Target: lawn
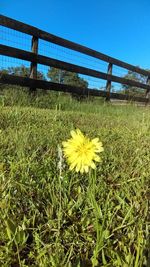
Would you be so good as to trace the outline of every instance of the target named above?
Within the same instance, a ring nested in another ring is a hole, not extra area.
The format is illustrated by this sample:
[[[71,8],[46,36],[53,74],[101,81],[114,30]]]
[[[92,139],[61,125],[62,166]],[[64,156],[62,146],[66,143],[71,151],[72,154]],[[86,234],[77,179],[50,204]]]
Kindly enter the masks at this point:
[[[44,109],[33,106],[9,106],[1,105],[0,110],[0,213],[1,217],[0,230],[0,266],[5,267],[32,267],[116,267],[148,267],[147,259],[148,255],[148,202],[149,194],[148,190],[150,171],[150,111],[148,107],[137,107],[132,105],[122,106],[113,106],[102,103],[77,103],[73,100],[72,104],[56,105],[51,109]],[[70,171],[65,159],[61,157],[62,142],[70,137],[70,130],[78,128],[90,138],[98,137],[103,144],[104,150],[101,154],[102,162],[97,164],[97,169],[86,174],[82,174]]]

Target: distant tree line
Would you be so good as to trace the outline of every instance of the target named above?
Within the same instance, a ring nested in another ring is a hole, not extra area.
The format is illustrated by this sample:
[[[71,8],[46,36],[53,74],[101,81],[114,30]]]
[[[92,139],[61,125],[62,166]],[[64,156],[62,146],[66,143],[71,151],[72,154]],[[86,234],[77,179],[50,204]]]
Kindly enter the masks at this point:
[[[5,74],[16,75],[16,76],[29,77],[30,75],[30,68],[23,65],[19,66],[11,67],[9,67],[5,69],[2,69],[1,72]],[[37,74],[37,78],[39,79],[46,80],[45,76],[42,72],[38,71]]]
[[[82,78],[76,73],[71,72],[59,69],[52,67],[48,69],[47,78],[42,72],[38,71],[37,72],[37,78],[40,79],[45,80],[48,78],[49,78],[51,82],[61,83],[62,84],[66,84],[74,86],[85,87],[87,88],[88,86],[88,82]],[[22,66],[9,67],[5,69],[2,69],[1,72],[2,73],[19,76],[26,77],[30,77],[30,68],[23,65],[21,65]]]
[[[79,76],[79,74],[59,69],[52,67],[50,67],[46,75],[43,72],[39,71],[37,73],[37,77],[38,79],[47,80],[47,79],[51,81],[52,82],[74,86],[88,88],[88,83],[86,80]],[[1,70],[1,73],[5,73],[18,76],[29,77],[30,75],[30,68],[23,65],[20,66],[10,67]],[[122,85],[120,90],[117,90],[118,93],[128,94],[132,95],[141,96],[145,95],[145,90],[140,88],[128,86],[129,85]],[[143,75],[131,71],[127,71],[129,72],[123,77],[129,79],[143,83],[146,83],[147,78]],[[115,89],[112,85],[112,91],[115,91]],[[98,88],[101,89],[103,88]]]
[[[122,85],[121,92],[122,93],[131,95],[135,96],[133,95],[140,96],[145,96],[145,89],[140,88],[127,85]],[[141,74],[139,74],[135,72],[129,70],[127,74],[124,77],[124,78],[136,81],[141,83],[146,84],[147,78],[147,77]],[[147,69],[147,71],[150,71],[150,70]]]

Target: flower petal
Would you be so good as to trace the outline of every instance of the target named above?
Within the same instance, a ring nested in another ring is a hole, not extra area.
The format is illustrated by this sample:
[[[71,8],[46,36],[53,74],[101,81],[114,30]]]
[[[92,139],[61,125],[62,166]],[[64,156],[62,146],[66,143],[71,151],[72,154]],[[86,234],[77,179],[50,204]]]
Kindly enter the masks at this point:
[[[104,150],[102,144],[99,140],[99,138],[95,138],[91,140],[88,137],[84,136],[82,132],[78,129],[71,131],[71,138],[64,142],[62,142],[63,147],[63,151],[71,170],[75,169],[76,172],[80,172],[81,173],[86,172],[86,174],[89,170],[89,168],[94,168],[95,170],[96,166],[94,162],[101,162],[101,158],[96,154],[101,152]]]

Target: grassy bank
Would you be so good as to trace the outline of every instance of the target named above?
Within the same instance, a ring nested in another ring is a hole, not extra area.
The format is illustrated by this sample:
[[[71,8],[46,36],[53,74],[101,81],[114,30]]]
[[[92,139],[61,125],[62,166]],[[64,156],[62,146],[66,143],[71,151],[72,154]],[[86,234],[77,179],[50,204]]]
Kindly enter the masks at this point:
[[[1,217],[0,232],[0,266],[7,267],[26,266],[49,267],[77,267],[81,266],[138,267],[146,266],[148,230],[147,216],[148,206],[148,189],[150,169],[149,165],[150,159],[150,113],[148,109],[131,106],[118,107],[97,103],[82,103],[72,102],[69,107],[66,102],[65,106],[57,104],[53,106],[53,110],[34,107],[9,107],[4,105],[0,107],[0,196]],[[97,165],[96,171],[89,174],[82,175],[69,171],[64,159],[60,177],[58,149],[62,142],[70,137],[70,130],[79,128],[91,138],[99,137],[103,144],[104,150],[101,163]],[[91,186],[91,180],[95,182]]]

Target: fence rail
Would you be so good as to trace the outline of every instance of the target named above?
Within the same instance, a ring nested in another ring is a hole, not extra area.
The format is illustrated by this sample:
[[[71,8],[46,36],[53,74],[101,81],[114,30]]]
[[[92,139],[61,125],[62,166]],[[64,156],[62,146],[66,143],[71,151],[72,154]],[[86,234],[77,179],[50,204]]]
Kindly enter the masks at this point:
[[[0,14],[0,25],[32,36],[31,52],[9,46],[1,44],[0,47],[0,54],[2,55],[20,59],[25,60],[30,62],[30,78],[26,78],[3,74],[1,74],[0,79],[1,83],[15,84],[23,86],[28,86],[33,89],[38,88],[46,89],[84,94],[106,97],[108,99],[113,98],[140,101],[145,102],[149,102],[150,84],[150,71],[145,70],[127,63],[114,58],[89,48],[70,41],[64,39],[41,30],[32,26],[26,24],[7,17]],[[106,80],[106,91],[88,89],[79,87],[79,88],[72,86],[61,84],[57,84],[50,82],[41,80],[37,80],[37,64],[40,64],[56,68],[90,76],[105,80]],[[69,63],[53,58],[41,55],[38,54],[38,45],[39,39],[41,39],[87,55],[94,58],[102,60],[108,63],[108,69],[107,73],[102,72],[77,65]],[[111,93],[111,82],[114,82],[130,86],[141,88],[146,90],[145,97],[133,97],[126,95],[115,93]],[[129,79],[113,75],[112,74],[112,70],[114,65],[137,73],[143,75],[147,78],[147,82],[143,83]]]
[[[20,86],[33,88],[34,87],[41,89],[48,90],[60,91],[70,93],[79,94],[77,95],[94,96],[107,97],[107,91],[92,89],[83,88],[81,87],[69,86],[65,84],[62,84],[45,81],[41,80],[33,79],[26,77],[14,76],[16,75],[3,74],[0,79],[3,84],[9,84],[7,83],[14,85],[19,84]],[[148,103],[149,100],[141,97],[139,97],[115,93],[110,93],[111,100],[112,99],[127,100],[131,101],[144,102]]]

